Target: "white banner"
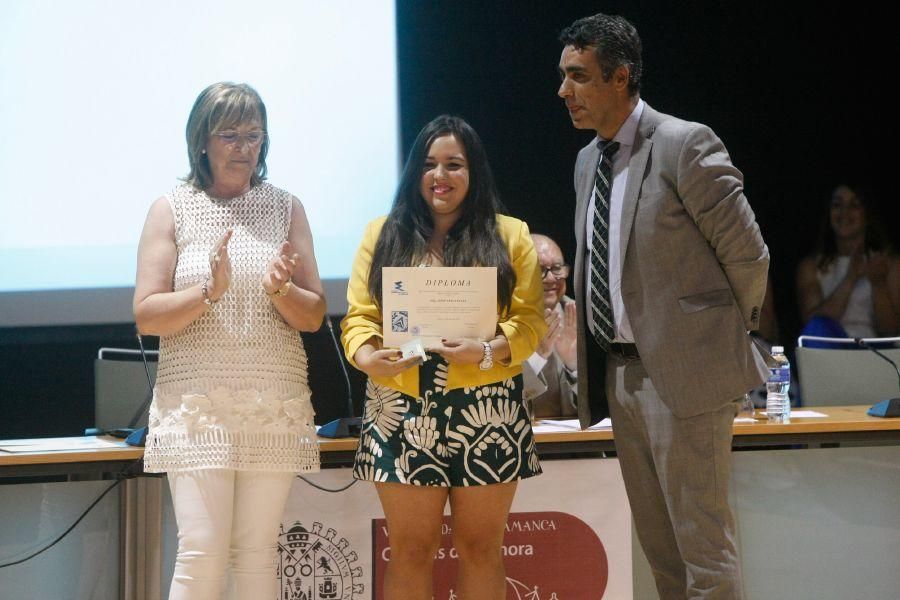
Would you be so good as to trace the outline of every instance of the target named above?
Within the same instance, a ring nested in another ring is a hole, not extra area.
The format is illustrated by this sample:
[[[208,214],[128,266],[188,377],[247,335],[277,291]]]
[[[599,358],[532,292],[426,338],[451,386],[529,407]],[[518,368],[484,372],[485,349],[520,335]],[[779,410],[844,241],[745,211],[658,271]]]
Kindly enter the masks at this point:
[[[617,460],[612,459],[543,460],[544,475],[521,481],[509,518],[503,550],[507,572],[507,598],[511,600],[630,600],[632,596],[631,516]],[[361,481],[341,493],[319,491],[305,482],[297,479],[286,507],[279,539],[279,600],[381,600],[381,583],[390,552],[383,515],[373,484]],[[444,527],[444,537],[435,562],[435,600],[457,600],[452,584],[456,571],[456,554],[451,542],[452,524],[447,516]],[[352,481],[350,469],[328,469],[307,478],[324,488],[337,489]]]

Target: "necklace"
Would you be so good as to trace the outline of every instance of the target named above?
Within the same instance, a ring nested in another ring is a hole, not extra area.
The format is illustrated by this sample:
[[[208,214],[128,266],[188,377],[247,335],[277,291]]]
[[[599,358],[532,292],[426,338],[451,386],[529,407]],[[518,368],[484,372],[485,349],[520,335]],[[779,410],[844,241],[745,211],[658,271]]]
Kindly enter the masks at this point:
[[[443,253],[435,250],[429,247],[427,257],[427,264],[431,266],[443,266],[444,262],[443,257]]]

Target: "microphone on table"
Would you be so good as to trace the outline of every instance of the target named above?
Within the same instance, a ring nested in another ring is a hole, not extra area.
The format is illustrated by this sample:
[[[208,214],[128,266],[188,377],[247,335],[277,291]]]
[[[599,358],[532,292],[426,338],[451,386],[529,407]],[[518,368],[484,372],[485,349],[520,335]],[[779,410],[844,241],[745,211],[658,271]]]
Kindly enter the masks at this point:
[[[318,435],[326,438],[359,437],[361,431],[362,421],[361,417],[354,417],[354,406],[352,396],[352,387],[350,381],[349,374],[344,361],[344,356],[336,338],[330,316],[325,315],[325,323],[331,336],[342,372],[344,376],[347,392],[346,405],[348,417],[339,418],[329,422],[319,428]]]
[[[889,399],[883,400],[873,405],[867,412],[868,415],[878,417],[900,417],[900,397],[897,397]],[[898,376],[898,386],[900,386],[900,369],[892,359],[870,345],[861,338],[853,338],[854,342],[860,347],[871,351],[892,365]]]
[[[149,395],[135,413],[129,427],[134,427],[140,420],[149,408],[153,398],[153,383],[147,358],[140,333],[136,331],[136,336],[139,344],[140,352],[150,392]],[[126,437],[126,444],[141,447],[145,446],[148,427],[146,426],[135,430]]]

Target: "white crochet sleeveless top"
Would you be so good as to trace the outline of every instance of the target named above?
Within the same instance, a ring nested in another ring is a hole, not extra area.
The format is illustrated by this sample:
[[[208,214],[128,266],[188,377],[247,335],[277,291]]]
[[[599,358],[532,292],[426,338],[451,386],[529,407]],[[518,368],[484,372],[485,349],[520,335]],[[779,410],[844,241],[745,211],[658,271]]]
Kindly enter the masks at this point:
[[[285,322],[263,290],[261,282],[265,268],[287,237],[291,217],[292,195],[263,182],[236,199],[215,199],[189,185],[181,185],[167,195],[175,219],[175,239],[178,255],[174,278],[175,292],[199,284],[209,275],[209,252],[229,227],[234,229],[228,248],[233,272],[231,285],[221,299],[182,331],[161,338],[159,363],[144,458],[146,472],[169,472],[213,468],[271,471],[311,471],[319,469],[319,454],[307,379],[307,359],[300,335]]]
[[[839,321],[848,335],[852,337],[877,337],[875,326],[875,317],[871,283],[865,276],[856,281],[845,310]],[[844,280],[849,269],[851,256],[837,256],[824,272],[817,269],[817,277],[822,290],[823,297],[829,297]]]

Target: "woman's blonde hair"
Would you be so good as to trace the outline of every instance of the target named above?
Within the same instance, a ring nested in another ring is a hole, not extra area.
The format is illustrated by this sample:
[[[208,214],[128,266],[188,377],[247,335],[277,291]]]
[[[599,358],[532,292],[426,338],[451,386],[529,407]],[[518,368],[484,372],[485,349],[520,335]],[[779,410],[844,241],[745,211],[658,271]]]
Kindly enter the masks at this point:
[[[204,89],[197,98],[191,111],[186,128],[186,136],[190,167],[190,171],[184,180],[200,189],[207,189],[212,185],[213,179],[205,149],[210,135],[222,130],[231,128],[254,119],[258,119],[264,132],[267,132],[267,117],[265,105],[256,90],[246,84],[238,84],[230,82],[220,82],[211,85]],[[257,165],[251,177],[251,186],[259,184],[266,178],[267,170],[265,161],[269,143],[268,135],[265,135],[260,148]]]

